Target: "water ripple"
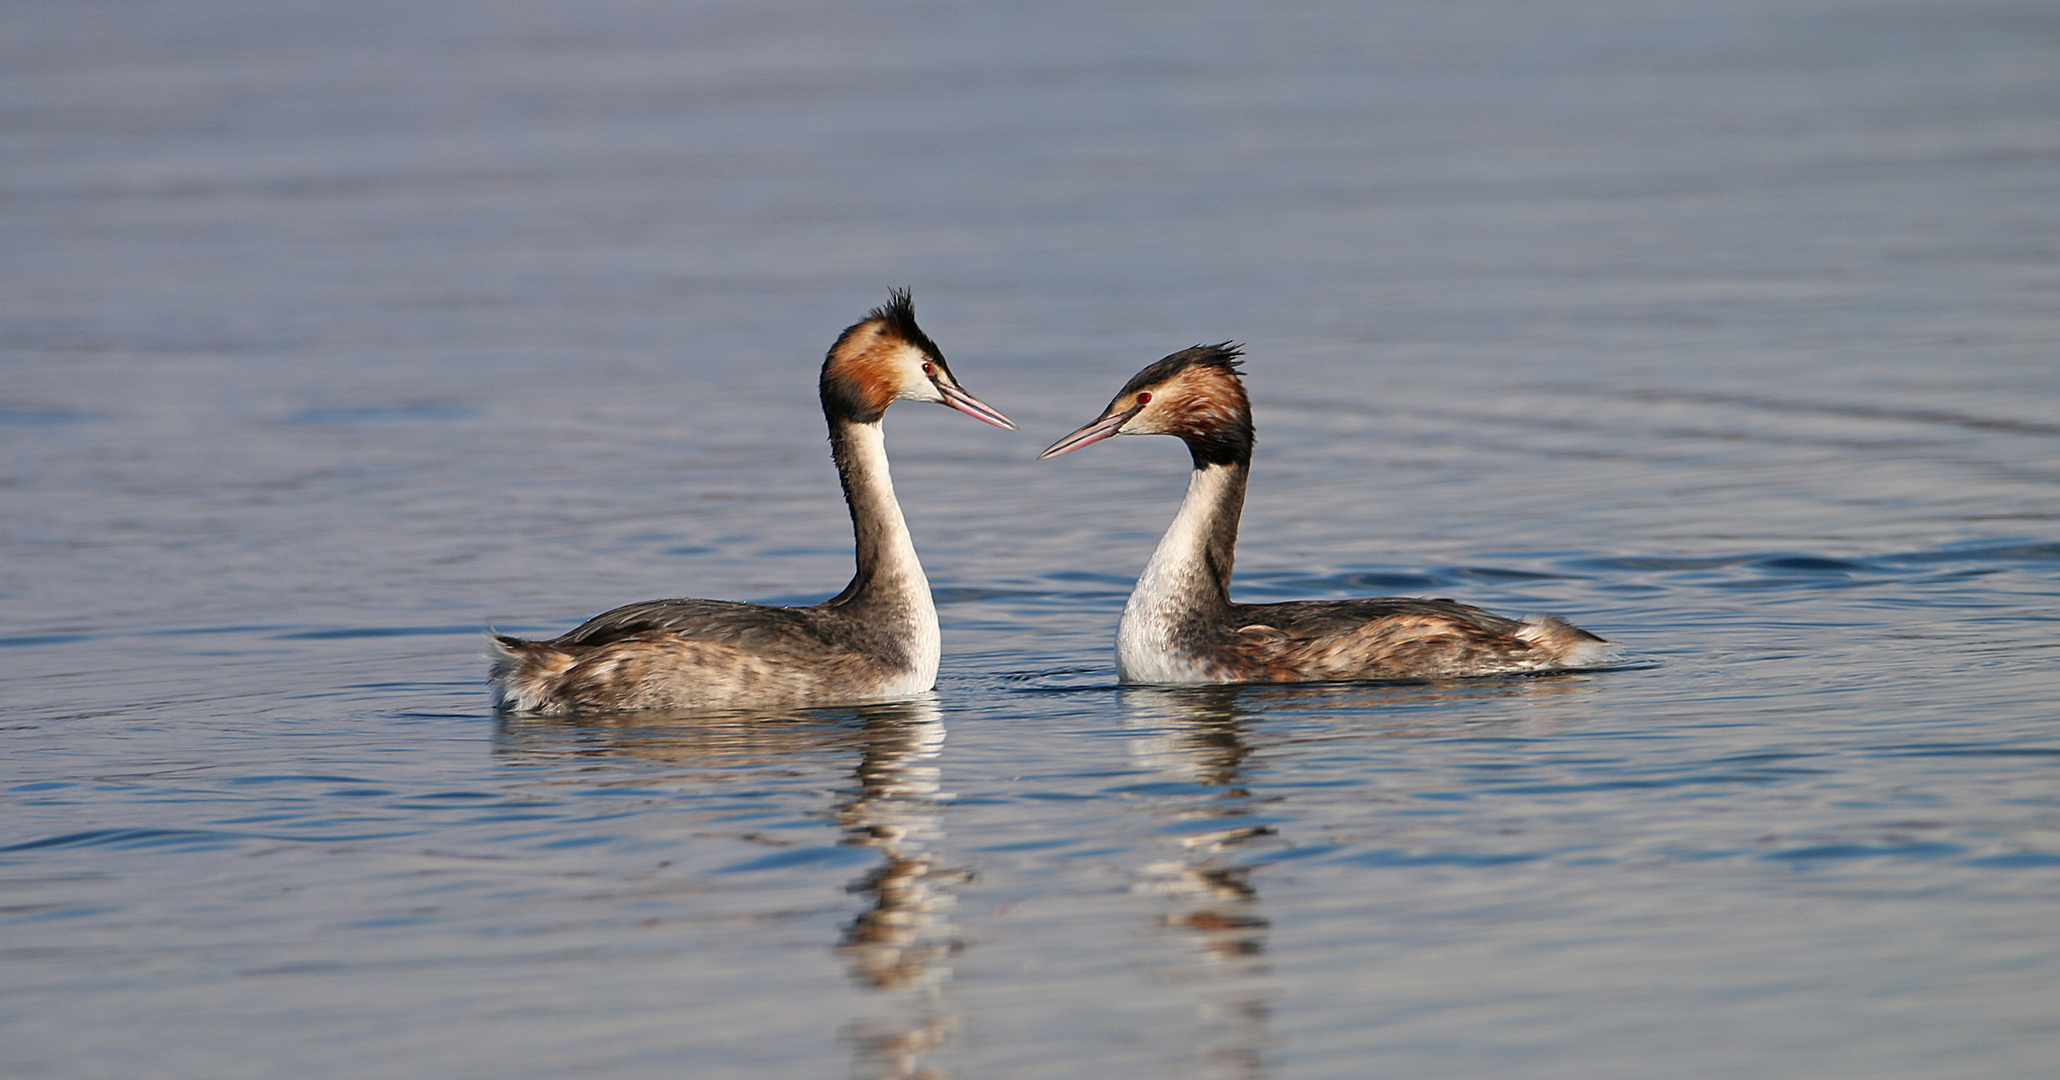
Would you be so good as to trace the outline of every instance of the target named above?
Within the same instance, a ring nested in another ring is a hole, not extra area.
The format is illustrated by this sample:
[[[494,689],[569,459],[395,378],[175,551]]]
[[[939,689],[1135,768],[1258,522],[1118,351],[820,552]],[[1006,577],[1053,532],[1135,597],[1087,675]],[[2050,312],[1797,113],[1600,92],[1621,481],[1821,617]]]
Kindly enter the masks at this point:
[[[480,411],[473,405],[444,402],[426,402],[422,403],[321,407],[306,408],[287,416],[285,422],[291,424],[334,425],[389,421],[436,420],[466,419],[475,415]]]
[[[1869,844],[1853,843],[1830,843],[1766,852],[1761,857],[1775,861],[1803,862],[1873,858],[1895,858],[1925,860],[1938,859],[1960,854],[1965,850],[1961,845],[1944,843]]]
[[[263,834],[201,829],[170,829],[132,827],[95,829],[20,842],[0,847],[0,852],[12,852],[64,848],[110,847],[115,848],[143,848],[181,845],[222,846],[253,840],[328,843],[360,841],[410,835],[420,830],[411,829],[378,832],[301,836]]]
[[[0,407],[0,426],[17,427],[55,427],[88,422],[104,418],[100,414],[63,408],[9,407]]]

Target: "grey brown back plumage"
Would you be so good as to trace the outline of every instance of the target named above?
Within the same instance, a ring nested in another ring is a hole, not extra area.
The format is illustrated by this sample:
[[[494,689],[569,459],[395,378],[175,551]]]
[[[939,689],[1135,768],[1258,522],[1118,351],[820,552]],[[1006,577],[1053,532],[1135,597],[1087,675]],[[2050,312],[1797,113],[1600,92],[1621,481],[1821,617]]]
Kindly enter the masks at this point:
[[[1614,653],[1604,639],[1554,618],[1511,619],[1446,599],[1383,598],[1246,605],[1230,601],[1229,586],[1254,441],[1249,400],[1240,378],[1240,350],[1226,344],[1185,349],[1148,366],[1128,381],[1099,417],[1054,443],[1042,456],[1058,456],[1120,434],[1165,434],[1182,439],[1194,462],[1188,495],[1134,588],[1117,631],[1117,666],[1126,683],[1207,683],[1436,678],[1585,667],[1607,662]]]
[[[848,587],[822,604],[794,608],[692,598],[645,601],[613,609],[556,638],[538,642],[493,634],[490,679],[497,707],[527,712],[564,713],[594,710],[712,708],[805,705],[904,699],[933,686],[939,657],[937,621],[927,583],[892,489],[879,421],[894,400],[941,403],[994,425],[1013,428],[1012,422],[959,387],[937,345],[917,326],[909,295],[898,290],[889,301],[841,333],[826,355],[818,385],[835,463],[854,527],[856,571]]]

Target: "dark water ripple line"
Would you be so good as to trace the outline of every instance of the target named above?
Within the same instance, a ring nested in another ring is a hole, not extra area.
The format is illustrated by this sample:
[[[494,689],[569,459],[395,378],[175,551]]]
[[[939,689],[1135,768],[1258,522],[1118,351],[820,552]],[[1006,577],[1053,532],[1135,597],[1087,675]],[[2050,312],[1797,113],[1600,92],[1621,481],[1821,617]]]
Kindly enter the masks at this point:
[[[1758,559],[1749,564],[1758,568],[1806,573],[1843,573],[1867,571],[1883,572],[1881,568],[1857,561],[1813,555],[1782,555]]]
[[[2060,867],[2060,853],[2028,852],[2011,853],[1961,860],[1958,865],[1988,869],[2042,869]]]
[[[1887,554],[1875,558],[1889,562],[1943,562],[1963,561],[2032,562],[2060,562],[2060,542],[2038,538],[2011,537],[1992,540],[1966,542],[1924,551]]]
[[[1740,566],[1759,567],[1797,573],[1901,573],[1906,567],[1956,563],[2060,563],[2060,542],[2036,538],[2008,537],[1988,540],[1965,542],[1932,549],[1906,552],[1887,552],[1858,558],[1826,556],[1807,552],[1748,552],[1711,556],[1629,555],[1573,558],[1568,565],[1595,571],[1651,571],[1670,573],[1717,570]]]
[[[104,414],[61,408],[30,407],[0,407],[0,426],[36,428],[58,427],[104,419]]]
[[[1320,863],[1386,868],[1453,867],[1484,869],[1536,861],[1548,858],[1547,854],[1535,852],[1431,852],[1415,853],[1393,848],[1369,850],[1338,857],[1317,859]]]
[[[298,961],[237,970],[238,977],[380,974],[414,971],[525,970],[565,964],[588,966],[605,962],[667,963],[705,956],[705,947],[696,943],[658,944],[640,940],[633,943],[587,944],[509,952],[471,953],[442,952],[364,959]],[[681,925],[755,925],[798,920],[812,920],[844,913],[841,905],[816,908],[780,908],[758,911],[726,911],[672,920]]]
[[[435,635],[480,635],[486,631],[482,624],[448,624],[438,626],[384,627],[350,627],[300,631],[273,635],[271,640],[322,640]]]
[[[273,624],[250,624],[213,627],[176,628],[134,631],[136,636],[185,636],[240,633],[266,633],[288,629],[288,626]]]
[[[220,782],[230,786],[241,786],[284,783],[317,783],[370,784],[378,782],[369,778],[332,774],[259,774],[226,778]]]
[[[1092,674],[1105,674],[1109,670],[1105,664],[1094,666],[1071,666],[1039,669],[1019,670],[1009,670],[981,673],[977,678],[981,680],[991,680],[1004,683],[1019,683],[1044,678],[1051,678],[1069,675]]]
[[[306,408],[284,417],[284,423],[300,425],[335,425],[387,421],[468,419],[478,414],[478,407],[468,404],[445,402],[424,402],[418,403]]]
[[[1844,417],[1874,420],[1892,420],[2015,434],[2060,438],[2060,425],[2004,418],[1979,416],[1942,410],[1893,408],[1804,401],[1708,391],[1692,392],[1649,390],[1628,390],[1612,392],[1604,389],[1603,394],[1643,403],[1678,403],[1740,406],[1761,412]],[[1581,393],[1591,396],[1598,391],[1585,387]]]
[[[1939,842],[1897,844],[1823,843],[1762,853],[1760,858],[1771,861],[1808,862],[1883,857],[1922,860],[1933,860],[1962,854],[1967,850],[1962,845]]]
[[[1609,791],[1640,790],[1660,790],[1715,785],[1763,785],[1783,782],[1808,773],[1798,770],[1784,770],[1779,772],[1747,772],[1683,776],[1654,779],[1621,779],[1558,783],[1517,782],[1511,783],[1484,781],[1479,784],[1479,792],[1485,794],[1557,795]],[[1461,797],[1471,793],[1452,793]]]
[[[98,639],[101,635],[81,632],[79,633],[48,633],[0,637],[0,648],[71,644]]]
[[[1744,430],[1712,424],[1659,424],[1628,429],[1623,422],[1585,417],[1551,416],[1423,405],[1410,410],[1414,419],[1446,421],[1444,428],[1417,430],[1412,436],[1419,444],[1462,448],[1476,452],[1538,456],[1561,460],[1609,462],[1684,462],[1694,460],[1694,454],[1664,449],[1670,443],[1704,441],[1784,447],[1827,448],[1865,453],[1930,453],[1946,443],[1939,435],[1840,436],[1788,431]],[[1617,441],[1642,438],[1646,444],[1635,450],[1536,444],[1486,437],[1481,432],[1490,429],[1571,434]],[[1295,407],[1315,412],[1338,411],[1339,406],[1300,402]],[[1343,406],[1356,415],[1364,414],[1363,406]]]
[[[1626,584],[1625,576],[1662,575],[1666,586],[1727,590],[1854,588],[1940,579],[1941,568],[1957,562],[1971,563],[1957,572],[1982,573],[1999,564],[2036,564],[2060,561],[2060,543],[2017,537],[1914,552],[1894,552],[1862,557],[1834,556],[1804,551],[1753,551],[1714,556],[1627,555],[1567,557],[1558,561],[1556,572],[1476,564],[1429,567],[1358,568],[1318,574],[1289,571],[1259,571],[1239,579],[1239,591],[1275,599],[1315,598],[1333,595],[1422,594],[1484,582],[1499,584],[1562,580]],[[992,601],[1105,605],[1123,595],[1116,590],[955,588],[937,590],[940,604]],[[1931,572],[1912,578],[1909,570],[1923,566]]]
[[[383,832],[317,836],[295,836],[199,829],[166,829],[130,827],[87,830],[0,846],[0,853],[87,847],[107,847],[130,848],[163,846],[181,843],[232,843],[250,840],[278,841],[301,843],[332,843],[385,839],[421,834],[424,830],[414,829]]]
[[[2060,748],[2036,747],[1988,746],[1942,743],[1938,744],[1915,744],[1895,745],[1865,749],[1860,753],[1889,757],[2015,757],[2053,759],[2055,764],[2060,764]]]
[[[1109,681],[1077,685],[1012,685],[1001,688],[1004,693],[1030,695],[1057,695],[1102,694],[1119,692],[1125,689],[1124,685],[1118,682]]]
[[[736,874],[804,868],[864,867],[879,861],[878,853],[867,848],[844,845],[806,845],[793,847],[715,868],[710,872],[718,874]]]
[[[276,625],[245,625],[218,627],[165,628],[125,630],[61,631],[4,636],[0,636],[0,648],[62,645],[124,637],[170,637],[239,634],[269,634],[269,640],[317,640],[422,636],[480,635],[487,631],[484,624],[467,623],[424,626],[390,626],[344,627],[292,630]],[[526,633],[535,627],[516,627]]]
[[[1130,583],[1126,582],[1121,590],[1114,589],[1100,590],[1007,588],[961,586],[933,587],[933,600],[941,606],[992,601],[1063,603],[1086,601],[1103,604],[1127,598]]]
[[[1898,408],[1859,404],[1802,401],[1714,391],[1687,392],[1632,388],[1613,390],[1583,386],[1577,391],[1555,384],[1532,384],[1525,389],[1542,394],[1560,396],[1577,393],[1584,401],[1600,395],[1643,404],[1682,404],[1738,407],[1753,412],[1895,421],[1931,426],[2042,437],[2060,437],[2060,425],[2003,417],[1990,417],[1945,410]],[[1618,426],[1578,418],[1488,414],[1455,409],[1434,411],[1415,409],[1417,415],[1430,415],[1506,425],[1515,424],[1547,430],[1616,431]],[[1331,402],[1297,400],[1296,407],[1331,412],[1341,407]],[[1806,440],[1831,445],[1875,446],[1880,440]],[[1767,436],[1764,441],[1781,442],[1805,441],[1792,436]],[[1735,432],[1706,432],[1734,438],[1747,437]]]
[[[1877,565],[1870,561],[1795,552],[1754,552],[1723,556],[1670,557],[1666,556],[1613,556],[1571,560],[1573,565],[1596,570],[1688,574],[1741,567],[1745,568],[1778,571],[1785,577],[1798,574],[1845,575],[1856,573],[1894,573],[1894,568]]]

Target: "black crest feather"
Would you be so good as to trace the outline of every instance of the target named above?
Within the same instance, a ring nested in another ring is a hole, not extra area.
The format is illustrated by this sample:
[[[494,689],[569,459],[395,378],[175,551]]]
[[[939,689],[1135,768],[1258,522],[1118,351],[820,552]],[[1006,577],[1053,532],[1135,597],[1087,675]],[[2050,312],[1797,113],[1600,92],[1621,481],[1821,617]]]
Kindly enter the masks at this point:
[[[943,360],[941,351],[916,322],[911,291],[907,288],[891,289],[889,302],[873,309],[865,321],[879,320],[890,331],[935,360]]]
[[[920,350],[947,371],[941,351],[916,322],[910,289],[891,289],[889,300],[843,331],[827,352],[819,381],[819,391],[826,416],[856,422],[877,423],[885,412],[885,403],[868,402],[858,387],[835,372],[834,361],[849,339],[865,327],[877,324],[887,336],[896,337]]]
[[[1139,371],[1117,395],[1119,399],[1166,380],[1191,367],[1201,366],[1217,368],[1241,380],[1241,374],[1237,369],[1243,365],[1242,346],[1226,341],[1215,345],[1197,345],[1169,355]]]

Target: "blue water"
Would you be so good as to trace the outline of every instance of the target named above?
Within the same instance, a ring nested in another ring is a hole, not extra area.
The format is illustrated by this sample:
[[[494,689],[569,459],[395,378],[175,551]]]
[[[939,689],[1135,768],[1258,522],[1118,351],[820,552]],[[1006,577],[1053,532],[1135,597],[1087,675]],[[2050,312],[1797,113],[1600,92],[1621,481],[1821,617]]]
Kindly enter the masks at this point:
[[[2060,1049],[2060,501],[2060,21],[2038,6],[1965,2],[889,5],[505,2],[324,3],[15,4],[0,21],[0,982],[0,1075],[31,1077],[1336,1078],[2012,1078],[2043,1075]],[[850,546],[811,383],[834,333],[904,284],[966,385],[1023,424],[1015,435],[917,404],[889,416],[897,485],[938,596],[947,652],[937,693],[916,703],[791,714],[541,720],[488,712],[480,629],[549,634],[624,601],[679,594],[807,604],[843,586]],[[1245,343],[1260,440],[1238,569],[1244,600],[1420,594],[1566,617],[1626,647],[1615,671],[1432,684],[1154,690],[1117,687],[1109,647],[1124,595],[1185,487],[1186,454],[1168,440],[1121,440],[1047,463],[1031,460],[1153,358],[1226,337]]]

